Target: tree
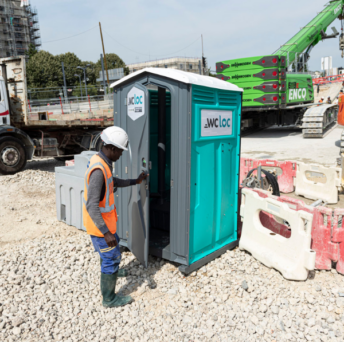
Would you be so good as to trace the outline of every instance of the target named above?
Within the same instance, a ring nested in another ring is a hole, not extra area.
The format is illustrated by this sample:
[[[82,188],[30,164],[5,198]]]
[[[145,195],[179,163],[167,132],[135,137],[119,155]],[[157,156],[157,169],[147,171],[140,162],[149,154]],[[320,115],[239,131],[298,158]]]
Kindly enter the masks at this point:
[[[76,67],[86,67],[87,91],[89,95],[97,95],[99,86],[96,86],[96,80],[101,70],[101,59],[96,63],[88,61],[82,61],[73,53],[67,53],[54,56],[45,50],[37,51],[34,45],[31,45],[28,52],[29,60],[27,64],[27,85],[29,89],[31,99],[41,99],[46,98],[59,97],[64,85],[62,67],[62,61],[64,65],[67,88],[73,88],[72,96],[80,96],[81,94],[79,77],[76,74],[81,76],[82,86],[82,92],[85,97],[85,83],[83,70]],[[122,59],[115,54],[107,54],[108,69],[119,68],[124,68],[126,75],[129,71]],[[34,89],[32,88],[56,88],[54,89]]]
[[[33,55],[29,60],[27,64],[27,84],[28,88],[43,88],[60,87],[63,82],[62,79],[62,72],[61,67],[57,59],[53,55],[46,51],[42,50]],[[37,95],[36,98],[42,98],[43,94]],[[53,93],[48,96],[52,97]]]
[[[124,75],[128,75],[129,73],[129,69],[126,65],[124,61],[116,54],[112,53],[108,53],[110,54],[106,54],[106,58],[107,66],[108,70],[113,69],[120,68],[124,68]],[[100,59],[96,62],[95,67],[95,73],[97,77],[99,77],[99,73],[102,69],[101,63],[101,59]],[[104,64],[104,68],[105,70],[105,66]]]
[[[31,58],[38,53],[38,51],[36,47],[33,43],[30,43],[28,51],[27,51],[24,53],[28,56],[29,60]]]
[[[83,75],[82,70],[76,68],[79,66],[82,66],[82,61],[73,53],[67,52],[69,53],[62,54],[55,56],[56,59],[60,66],[61,71],[62,73],[62,61],[64,64],[64,66],[66,82],[67,86],[70,86],[79,85],[79,78],[73,75],[78,74],[82,75],[82,79],[83,79]],[[60,86],[64,86],[63,79],[63,78],[62,78]],[[62,76],[63,77],[63,73]]]

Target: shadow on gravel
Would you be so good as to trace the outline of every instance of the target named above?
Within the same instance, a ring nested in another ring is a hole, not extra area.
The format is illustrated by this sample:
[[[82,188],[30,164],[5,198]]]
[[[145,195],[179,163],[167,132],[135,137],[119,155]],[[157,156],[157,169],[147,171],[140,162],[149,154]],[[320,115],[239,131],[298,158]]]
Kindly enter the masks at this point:
[[[46,159],[29,161],[23,171],[28,170],[37,170],[51,172],[55,172],[55,167],[58,167],[65,166],[65,162],[63,161],[58,161],[53,158],[48,158],[50,159]]]
[[[129,276],[127,279],[126,283],[122,285],[118,292],[123,294],[128,295],[137,291],[139,287],[141,287],[144,283],[148,285],[151,290],[157,288],[157,284],[154,278],[161,268],[160,262],[157,261],[157,259],[149,257],[150,261],[154,263],[159,263],[159,265],[153,268],[142,268],[137,265],[137,260],[134,260],[122,268],[129,270]],[[132,279],[135,275],[137,278]],[[130,279],[128,282],[128,278]]]
[[[260,138],[264,139],[279,138],[284,138],[290,136],[300,136],[302,135],[302,131],[292,126],[288,126],[286,127],[272,127],[247,136],[243,137],[243,139],[255,139]]]
[[[54,173],[55,171],[55,167],[58,167],[65,166],[65,161],[58,161],[53,158],[49,158],[49,159],[36,160],[28,161],[23,171],[20,172],[22,172],[27,170],[31,170],[44,171]],[[1,173],[0,172],[0,176],[6,176]]]

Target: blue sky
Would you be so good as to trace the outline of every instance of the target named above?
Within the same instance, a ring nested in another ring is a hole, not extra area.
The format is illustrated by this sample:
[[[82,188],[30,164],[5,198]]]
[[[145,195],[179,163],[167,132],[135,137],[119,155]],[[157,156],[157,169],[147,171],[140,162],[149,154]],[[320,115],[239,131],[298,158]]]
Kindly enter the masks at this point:
[[[292,37],[301,27],[306,25],[324,6],[326,0],[290,0],[286,1],[270,0],[259,1],[255,0],[238,1],[230,0],[220,0],[212,2],[201,0],[144,0],[118,0],[114,1],[68,0],[51,1],[43,0],[31,0],[31,4],[38,9],[43,49],[55,54],[73,52],[83,60],[96,61],[102,51],[98,23],[102,22],[106,53],[117,53],[127,64],[168,57],[178,56],[197,57],[201,56],[201,45],[200,34],[204,36],[204,51],[211,69],[215,71],[215,63],[222,60],[270,54]],[[319,70],[321,56],[333,56],[333,66],[344,66],[344,61],[340,56],[338,38],[319,43],[313,50],[309,64],[310,70]],[[75,35],[90,29],[87,33],[71,38],[48,43],[50,41]],[[336,19],[334,25],[340,32],[340,21]]]

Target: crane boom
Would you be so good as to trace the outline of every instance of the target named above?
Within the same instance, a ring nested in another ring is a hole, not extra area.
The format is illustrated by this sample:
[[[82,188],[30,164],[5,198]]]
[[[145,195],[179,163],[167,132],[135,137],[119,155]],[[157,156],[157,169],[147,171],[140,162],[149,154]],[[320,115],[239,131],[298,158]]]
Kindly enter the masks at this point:
[[[339,36],[339,47],[344,57],[344,34],[343,30],[344,8],[344,0],[331,0],[326,3],[323,10],[287,42],[271,55],[267,55],[224,60],[216,63],[217,78],[234,84],[244,89],[242,100],[242,131],[276,125],[295,125],[302,129],[304,138],[322,137],[335,121],[336,106],[318,107],[314,110],[306,108],[314,105],[314,96],[315,90],[313,86],[312,76],[306,73],[306,63],[310,57],[310,52],[320,41]],[[332,26],[333,33],[327,35],[326,30],[337,18],[341,20],[341,34]],[[289,71],[291,65],[296,66]]]
[[[311,49],[323,39],[333,38],[339,35],[334,28],[334,34],[328,35],[325,33],[330,24],[337,18],[342,18],[343,12],[344,0],[336,0],[334,1],[330,1],[326,7],[312,20],[287,42],[278,49],[274,54],[285,57],[287,61],[287,66],[289,66],[302,54],[304,54],[305,62],[309,59],[309,53]]]

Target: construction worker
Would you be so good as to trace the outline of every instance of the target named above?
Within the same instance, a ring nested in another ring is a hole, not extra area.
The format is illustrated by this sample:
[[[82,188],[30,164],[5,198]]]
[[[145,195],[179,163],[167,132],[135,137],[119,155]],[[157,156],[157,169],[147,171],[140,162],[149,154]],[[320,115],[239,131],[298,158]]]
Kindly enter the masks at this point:
[[[339,96],[338,103],[339,107],[338,112],[338,124],[344,126],[344,94],[343,90],[341,90]]]
[[[323,97],[322,96],[318,103],[321,104],[319,103],[323,103],[325,98]]]
[[[114,201],[114,188],[132,186],[140,183],[149,176],[143,172],[137,179],[129,179],[125,180],[112,177],[112,163],[118,161],[124,151],[127,151],[129,141],[127,133],[120,127],[112,126],[104,130],[101,135],[101,139],[104,144],[100,152],[92,157],[85,174],[84,200],[83,207],[83,222],[87,232],[90,236],[95,250],[100,255],[101,271],[100,287],[103,298],[102,303],[104,307],[117,307],[125,305],[132,301],[131,296],[120,296],[115,294],[116,282],[118,277],[127,277],[127,271],[119,268],[121,257],[119,242],[120,240],[116,232],[116,227],[118,218]]]
[[[338,101],[339,97],[338,95],[333,102],[334,105],[338,105]]]
[[[332,104],[331,97],[329,96],[327,100],[327,104]]]

